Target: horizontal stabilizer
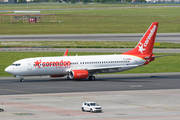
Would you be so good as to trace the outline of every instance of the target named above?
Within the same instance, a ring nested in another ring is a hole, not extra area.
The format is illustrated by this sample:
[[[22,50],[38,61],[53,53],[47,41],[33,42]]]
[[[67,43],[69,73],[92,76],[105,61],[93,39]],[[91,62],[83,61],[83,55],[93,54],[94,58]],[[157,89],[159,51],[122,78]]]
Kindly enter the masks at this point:
[[[163,57],[167,56],[178,55],[176,54],[167,54],[169,55],[165,55],[153,56],[155,58],[159,57]]]

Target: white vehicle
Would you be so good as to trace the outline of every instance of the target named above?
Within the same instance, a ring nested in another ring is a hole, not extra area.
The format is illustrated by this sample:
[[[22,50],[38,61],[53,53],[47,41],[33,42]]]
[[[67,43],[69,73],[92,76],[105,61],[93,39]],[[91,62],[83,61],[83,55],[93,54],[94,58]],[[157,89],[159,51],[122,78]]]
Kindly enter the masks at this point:
[[[156,56],[152,54],[155,39],[158,26],[158,22],[153,22],[135,48],[127,52],[121,54],[113,55],[103,55],[81,56],[67,56],[68,52],[68,49],[65,53],[64,56],[60,57],[59,56],[55,57],[39,57],[22,59],[14,62],[12,65],[9,66],[4,70],[8,73],[14,75],[14,77],[20,78],[20,82],[24,81],[24,77],[27,76],[43,76],[58,77],[69,76],[70,79],[84,79],[95,80],[95,76],[93,76],[94,74],[101,73],[110,73],[124,71],[148,64],[153,61],[155,57],[159,57],[161,56]]]
[[[85,102],[83,103],[81,108],[84,113],[84,111],[97,112],[102,112],[102,107],[97,104],[98,103],[92,102]]]

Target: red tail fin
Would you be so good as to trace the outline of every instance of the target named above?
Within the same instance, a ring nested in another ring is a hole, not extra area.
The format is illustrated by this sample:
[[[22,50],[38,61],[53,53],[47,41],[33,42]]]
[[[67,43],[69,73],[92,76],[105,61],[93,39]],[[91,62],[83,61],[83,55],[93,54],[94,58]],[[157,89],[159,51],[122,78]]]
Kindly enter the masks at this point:
[[[158,26],[158,22],[153,22],[142,38],[134,49],[130,51],[123,53],[124,54],[129,55],[133,55],[138,56],[143,58],[147,56],[150,56],[152,53],[155,39]]]

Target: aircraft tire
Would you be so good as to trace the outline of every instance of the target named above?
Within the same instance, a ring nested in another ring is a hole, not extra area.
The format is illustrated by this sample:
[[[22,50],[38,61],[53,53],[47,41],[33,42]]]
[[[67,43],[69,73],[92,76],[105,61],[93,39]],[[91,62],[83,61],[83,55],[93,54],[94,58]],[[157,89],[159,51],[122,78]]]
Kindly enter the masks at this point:
[[[20,82],[23,82],[24,80],[24,78],[22,78],[21,77]]]
[[[96,80],[95,79],[95,76],[89,76],[89,78],[88,79],[92,81]]]
[[[94,81],[95,80],[95,76],[92,76],[91,80]]]

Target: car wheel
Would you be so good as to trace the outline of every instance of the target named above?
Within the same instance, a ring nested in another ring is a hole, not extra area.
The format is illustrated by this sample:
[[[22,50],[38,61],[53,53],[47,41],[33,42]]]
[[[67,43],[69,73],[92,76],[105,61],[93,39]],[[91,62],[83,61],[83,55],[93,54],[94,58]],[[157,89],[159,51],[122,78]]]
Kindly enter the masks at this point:
[[[82,108],[83,113],[85,111],[83,107]]]

